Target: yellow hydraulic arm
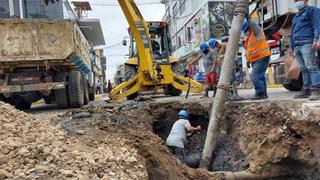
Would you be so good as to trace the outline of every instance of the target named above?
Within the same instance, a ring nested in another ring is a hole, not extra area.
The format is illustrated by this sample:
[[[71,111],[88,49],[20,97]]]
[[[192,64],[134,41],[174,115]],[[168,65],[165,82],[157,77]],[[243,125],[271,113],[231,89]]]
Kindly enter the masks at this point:
[[[171,67],[169,65],[161,70],[164,72],[159,72],[159,66],[155,65],[153,60],[154,58],[153,56],[151,42],[149,36],[149,31],[148,24],[144,20],[141,14],[134,1],[135,0],[118,0],[124,14],[129,24],[130,30],[134,37],[136,44],[138,52],[138,69],[136,75],[129,80],[121,84],[113,89],[110,94],[110,99],[121,99],[126,97],[143,89],[147,86],[159,86],[171,84],[176,88],[181,90],[186,91],[190,88],[190,92],[198,93],[202,91],[202,85],[195,81],[188,81],[188,78],[180,77],[172,72]],[[175,81],[175,78],[181,82],[189,83],[193,87],[189,88]],[[127,89],[124,91],[122,90]]]
[[[139,67],[141,72],[150,80],[154,80],[156,79],[153,64],[153,54],[151,50],[151,45],[149,37],[149,33],[147,25],[142,16],[134,1],[135,0],[119,0],[119,3],[129,24],[130,29],[133,34],[135,38],[136,43],[139,56]]]

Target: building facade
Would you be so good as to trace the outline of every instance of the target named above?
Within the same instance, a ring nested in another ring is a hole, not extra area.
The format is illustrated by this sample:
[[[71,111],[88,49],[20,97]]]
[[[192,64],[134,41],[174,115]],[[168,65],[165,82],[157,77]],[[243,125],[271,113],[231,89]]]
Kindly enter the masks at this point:
[[[192,56],[197,51],[199,46],[201,42],[206,41],[211,38],[219,39],[224,36],[228,35],[232,20],[233,15],[233,11],[235,7],[234,0],[200,0],[165,0],[161,1],[165,4],[166,9],[166,13],[164,19],[169,23],[170,29],[170,34],[172,43],[173,55],[183,60],[187,59],[187,58]]]

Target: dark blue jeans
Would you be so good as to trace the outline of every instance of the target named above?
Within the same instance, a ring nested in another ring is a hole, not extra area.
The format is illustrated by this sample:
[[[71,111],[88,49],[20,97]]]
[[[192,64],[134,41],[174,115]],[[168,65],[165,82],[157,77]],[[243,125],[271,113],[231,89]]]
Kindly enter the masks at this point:
[[[317,64],[316,51],[316,50],[312,48],[312,44],[304,44],[306,45],[296,46],[294,49],[295,54],[297,62],[299,63],[302,74],[303,80],[303,88],[305,89],[316,88],[320,88],[320,71]]]
[[[252,70],[251,77],[254,88],[257,95],[262,94],[267,94],[267,89],[266,74],[265,74],[268,67],[269,66],[270,56],[263,58],[252,63]]]

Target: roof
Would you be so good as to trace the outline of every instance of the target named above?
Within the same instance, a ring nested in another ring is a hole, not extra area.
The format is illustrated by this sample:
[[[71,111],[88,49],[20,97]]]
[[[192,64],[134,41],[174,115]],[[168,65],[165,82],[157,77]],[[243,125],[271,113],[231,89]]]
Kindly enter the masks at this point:
[[[81,30],[87,39],[88,41],[92,42],[94,46],[98,46],[105,45],[105,42],[100,21],[99,19],[80,19],[78,23],[79,26]]]
[[[92,9],[89,2],[87,1],[72,1],[71,3],[74,5],[76,9],[79,8],[82,10],[91,11]]]

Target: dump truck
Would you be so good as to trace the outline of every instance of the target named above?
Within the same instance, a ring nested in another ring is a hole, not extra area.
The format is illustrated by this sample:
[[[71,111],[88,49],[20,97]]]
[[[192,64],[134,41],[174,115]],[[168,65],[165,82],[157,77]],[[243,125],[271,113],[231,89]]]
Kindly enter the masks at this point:
[[[76,23],[65,20],[50,21],[46,20],[10,19],[2,19],[0,22],[0,85],[0,99],[15,106],[20,109],[25,110],[30,108],[32,103],[44,98],[45,102],[49,104],[53,103],[57,104],[59,108],[66,108],[70,107],[75,108],[83,105],[88,104],[89,100],[94,100],[94,89],[91,70],[91,62],[90,45],[84,37]]]
[[[295,79],[290,79],[288,78],[285,66],[285,56],[289,46],[291,33],[292,19],[297,12],[297,11],[294,7],[294,0],[287,1],[279,0],[252,0],[250,10],[256,10],[256,18],[260,23],[263,28],[265,33],[267,37],[271,42],[271,49],[273,53],[273,57],[269,65],[274,68],[274,78],[276,84],[282,84],[287,90],[294,91],[301,91],[303,83],[301,73],[300,71],[300,75],[294,75]],[[320,8],[320,2],[317,0],[309,0],[308,4]]]

